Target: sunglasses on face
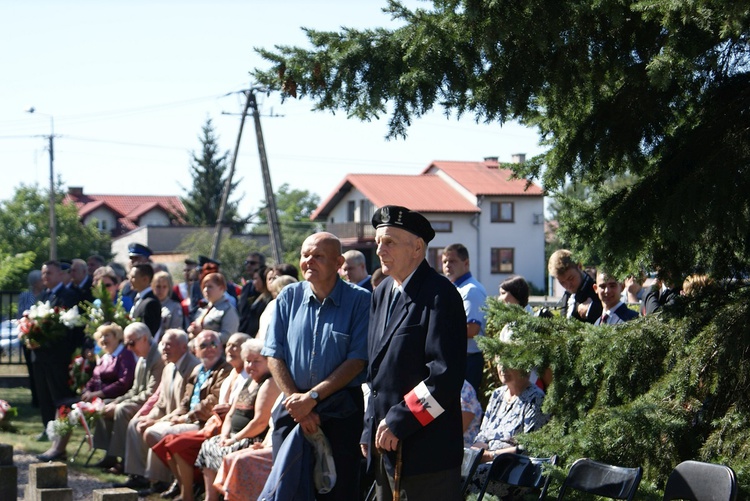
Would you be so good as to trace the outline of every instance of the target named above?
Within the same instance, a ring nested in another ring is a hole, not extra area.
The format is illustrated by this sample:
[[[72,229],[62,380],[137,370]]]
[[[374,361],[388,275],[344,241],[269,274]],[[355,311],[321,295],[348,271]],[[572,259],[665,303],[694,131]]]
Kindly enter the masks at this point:
[[[108,288],[109,287],[115,286],[117,284],[106,282],[102,282],[102,286],[103,285]]]
[[[133,347],[135,345],[137,341],[135,340],[130,340],[125,343],[125,346],[128,348]]]
[[[215,348],[218,346],[216,342],[214,341],[210,341],[212,342],[205,343],[201,343],[199,346],[200,349],[207,349],[205,348],[211,347]]]
[[[253,261],[247,260],[243,262],[245,263],[243,264],[248,265],[257,265],[260,263],[257,261]]]

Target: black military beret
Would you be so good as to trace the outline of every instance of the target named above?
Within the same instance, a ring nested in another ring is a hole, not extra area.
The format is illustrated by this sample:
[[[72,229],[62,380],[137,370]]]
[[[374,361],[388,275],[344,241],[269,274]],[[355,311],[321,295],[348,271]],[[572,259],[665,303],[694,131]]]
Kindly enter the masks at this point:
[[[421,214],[401,206],[390,205],[382,207],[376,211],[372,218],[372,224],[374,228],[385,226],[391,226],[401,228],[412,233],[421,238],[427,243],[434,239],[435,233],[428,220]]]

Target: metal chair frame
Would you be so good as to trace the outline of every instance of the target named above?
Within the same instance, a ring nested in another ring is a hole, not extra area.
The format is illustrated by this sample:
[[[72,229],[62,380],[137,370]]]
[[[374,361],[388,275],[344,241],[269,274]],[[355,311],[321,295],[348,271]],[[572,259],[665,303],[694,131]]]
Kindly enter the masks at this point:
[[[555,465],[557,461],[556,454],[549,458],[534,458],[513,453],[499,454],[493,461],[487,476],[481,488],[477,501],[481,501],[489,485],[492,480],[516,487],[525,487],[537,489],[541,489],[539,500],[545,499],[550,480],[549,476],[544,474],[543,464]]]

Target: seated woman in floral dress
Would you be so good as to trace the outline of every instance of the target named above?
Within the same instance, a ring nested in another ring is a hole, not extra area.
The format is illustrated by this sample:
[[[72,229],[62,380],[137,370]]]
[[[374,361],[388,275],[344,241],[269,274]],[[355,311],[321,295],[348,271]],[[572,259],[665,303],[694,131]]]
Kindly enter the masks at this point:
[[[521,370],[506,368],[499,362],[497,366],[498,375],[503,386],[493,392],[489,402],[473,447],[484,449],[482,463],[478,468],[472,483],[472,490],[476,491],[485,481],[491,463],[498,455],[509,452],[514,453],[520,452],[516,438],[520,434],[532,432],[540,428],[548,421],[542,410],[544,392],[530,381],[528,373]],[[491,483],[487,492],[501,497],[508,495],[504,485]]]
[[[196,466],[203,469],[206,492],[206,501],[218,501],[219,495],[213,484],[224,457],[228,454],[249,447],[255,442],[260,442],[266,435],[273,405],[281,392],[271,376],[266,357],[260,354],[264,344],[256,339],[251,339],[242,344],[242,354],[246,362],[246,370],[250,377],[224,420],[220,434],[209,439],[204,442],[196,460]]]

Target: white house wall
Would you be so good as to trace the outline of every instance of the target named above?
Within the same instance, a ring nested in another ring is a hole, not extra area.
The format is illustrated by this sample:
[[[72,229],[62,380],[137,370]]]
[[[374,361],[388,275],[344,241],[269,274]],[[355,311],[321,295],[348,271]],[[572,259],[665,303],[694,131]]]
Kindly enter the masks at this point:
[[[544,269],[546,265],[544,251],[544,208],[543,197],[485,197],[481,202],[482,213],[480,218],[481,238],[480,242],[481,256],[481,281],[489,291],[496,292],[500,283],[511,275],[520,275],[537,288],[544,288]],[[514,272],[510,274],[491,274],[491,248],[514,248]],[[514,202],[514,223],[491,223],[491,202]]]
[[[138,221],[139,226],[169,226],[170,223],[168,215],[162,210],[158,209],[152,209],[141,216]]]
[[[116,219],[112,212],[108,209],[101,207],[88,214],[85,218],[83,222],[86,226],[90,223],[95,221],[102,222],[106,222],[106,231],[108,232],[115,228],[116,224]]]
[[[537,287],[544,287],[544,269],[545,265],[543,224],[534,224],[534,214],[543,214],[543,197],[487,197],[482,200],[482,214],[477,216],[478,231],[472,224],[475,215],[449,213],[441,214],[426,214],[430,222],[452,220],[454,230],[450,233],[438,232],[428,248],[441,248],[454,243],[460,243],[468,248],[472,273],[485,287],[490,295],[496,295],[500,283],[511,275],[520,275]],[[514,248],[514,272],[505,274],[491,274],[491,248]],[[494,201],[514,201],[514,223],[491,223],[490,204]]]
[[[331,223],[343,223],[347,222],[348,212],[348,201],[355,201],[355,222],[367,222],[371,221],[372,213],[368,214],[360,214],[360,201],[367,198],[356,188],[352,188],[334,208],[328,215],[326,222]],[[374,210],[374,206],[372,206],[372,210]]]

